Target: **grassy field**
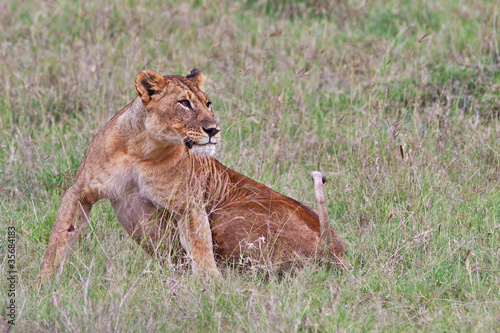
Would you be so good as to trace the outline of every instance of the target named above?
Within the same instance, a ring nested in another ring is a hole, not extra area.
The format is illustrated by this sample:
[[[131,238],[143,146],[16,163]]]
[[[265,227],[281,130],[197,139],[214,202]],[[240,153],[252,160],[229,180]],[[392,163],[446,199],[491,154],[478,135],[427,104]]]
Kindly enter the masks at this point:
[[[111,1],[27,0],[0,2],[0,272],[1,322],[4,332],[135,332],[192,331],[313,332],[406,331],[489,332],[500,328],[500,27],[497,1],[446,0],[386,1],[178,1]],[[150,68],[164,74],[187,74],[195,66],[207,75],[206,89],[222,128],[223,140],[217,156],[224,164],[293,198],[312,204],[315,200],[308,172],[318,168],[330,178],[326,191],[332,223],[346,243],[353,271],[335,271],[312,267],[281,277],[225,270],[221,280],[193,276],[188,270],[167,265],[162,267],[139,248],[119,225],[108,202],[95,206],[88,231],[67,262],[61,278],[37,290],[35,282],[61,196],[69,186],[89,142],[110,117],[135,97],[134,78],[141,69]],[[7,323],[8,286],[7,227],[16,227],[17,274],[15,327]]]

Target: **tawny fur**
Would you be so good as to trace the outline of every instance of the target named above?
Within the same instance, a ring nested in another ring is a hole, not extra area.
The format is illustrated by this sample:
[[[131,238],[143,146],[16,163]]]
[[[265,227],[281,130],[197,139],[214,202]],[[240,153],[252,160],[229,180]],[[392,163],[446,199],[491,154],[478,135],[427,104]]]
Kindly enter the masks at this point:
[[[320,219],[314,210],[299,202],[276,192],[224,166],[214,158],[195,158],[199,176],[204,180],[205,206],[210,221],[216,261],[232,265],[254,266],[265,267],[277,271],[302,266],[307,263],[324,262],[340,264],[341,268],[346,264],[343,260],[345,249],[344,243],[330,225],[324,194],[321,201],[318,191],[323,192],[321,179],[315,185],[319,211],[323,218],[322,222],[325,227],[321,228]],[[136,192],[116,200],[113,206],[120,222],[137,231],[139,239],[145,239],[144,234],[140,232],[145,221],[164,230],[170,218],[168,212],[157,207]],[[153,244],[149,239],[146,244]]]
[[[220,138],[219,127],[212,113],[208,96],[199,88],[204,78],[196,68],[187,76],[162,76],[150,70],[139,73],[136,79],[136,86],[139,96],[110,120],[91,142],[79,168],[73,185],[64,195],[54,223],[40,275],[42,281],[50,278],[55,270],[62,269],[62,265],[77,238],[85,231],[92,205],[101,199],[109,198],[120,222],[131,236],[148,252],[153,254],[161,249],[163,241],[174,225],[183,248],[191,259],[194,271],[205,270],[217,273],[215,258],[221,262],[237,263],[243,261],[285,268],[321,258],[336,262],[342,259],[346,247],[332,228],[321,233],[318,215],[307,206],[280,194],[224,166],[211,156]],[[330,243],[320,242],[321,234],[329,234]]]

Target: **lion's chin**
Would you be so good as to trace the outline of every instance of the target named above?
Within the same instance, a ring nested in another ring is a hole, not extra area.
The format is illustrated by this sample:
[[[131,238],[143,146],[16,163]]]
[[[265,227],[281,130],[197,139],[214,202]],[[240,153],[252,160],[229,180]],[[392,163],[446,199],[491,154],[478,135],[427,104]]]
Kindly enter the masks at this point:
[[[192,153],[198,156],[203,157],[212,157],[215,155],[216,149],[216,144],[210,143],[202,145],[200,145],[194,144],[191,149]]]

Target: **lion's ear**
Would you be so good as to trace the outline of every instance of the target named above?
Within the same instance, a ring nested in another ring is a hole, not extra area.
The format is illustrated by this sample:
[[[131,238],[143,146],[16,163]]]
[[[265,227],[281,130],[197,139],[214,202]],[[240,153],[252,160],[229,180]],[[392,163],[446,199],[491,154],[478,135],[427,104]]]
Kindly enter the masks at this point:
[[[202,73],[198,68],[194,68],[189,75],[188,75],[185,77],[195,82],[198,86],[200,88],[204,80],[204,77]]]
[[[138,74],[135,81],[137,90],[142,100],[146,104],[151,100],[151,96],[159,92],[163,89],[165,85],[165,81],[164,77],[152,70],[144,70]]]

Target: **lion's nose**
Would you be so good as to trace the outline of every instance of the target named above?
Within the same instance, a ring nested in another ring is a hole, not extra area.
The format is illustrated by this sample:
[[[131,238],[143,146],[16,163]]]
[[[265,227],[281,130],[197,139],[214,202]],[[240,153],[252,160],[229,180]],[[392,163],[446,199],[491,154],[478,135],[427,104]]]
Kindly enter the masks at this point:
[[[203,127],[203,129],[209,136],[210,137],[211,137],[215,135],[220,132],[220,129],[216,128],[218,127],[213,127],[207,128]]]

